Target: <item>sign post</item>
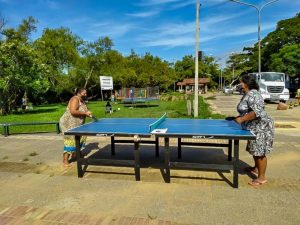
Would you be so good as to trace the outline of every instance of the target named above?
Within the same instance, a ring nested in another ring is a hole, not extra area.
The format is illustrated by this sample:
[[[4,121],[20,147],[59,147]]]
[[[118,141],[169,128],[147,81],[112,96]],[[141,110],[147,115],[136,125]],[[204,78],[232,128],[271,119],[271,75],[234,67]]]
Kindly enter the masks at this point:
[[[111,91],[111,95],[112,95],[113,85],[113,80],[112,76],[100,76],[100,80],[101,92],[101,97],[103,102],[103,90],[109,90]]]

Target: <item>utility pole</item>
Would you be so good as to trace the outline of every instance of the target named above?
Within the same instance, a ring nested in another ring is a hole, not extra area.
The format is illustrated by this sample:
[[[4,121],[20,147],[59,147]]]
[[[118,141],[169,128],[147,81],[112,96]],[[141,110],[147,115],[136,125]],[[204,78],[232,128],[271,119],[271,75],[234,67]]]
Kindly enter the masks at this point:
[[[196,5],[196,33],[195,50],[195,82],[194,99],[194,117],[197,118],[198,116],[198,83],[199,85],[198,78],[198,60],[199,42],[199,23],[200,5],[199,0],[197,0]]]
[[[175,76],[176,74],[176,63],[174,58],[173,60],[173,65]],[[174,94],[176,91],[176,81],[174,81]]]
[[[221,67],[221,93],[223,89],[223,84],[222,71],[222,64]]]

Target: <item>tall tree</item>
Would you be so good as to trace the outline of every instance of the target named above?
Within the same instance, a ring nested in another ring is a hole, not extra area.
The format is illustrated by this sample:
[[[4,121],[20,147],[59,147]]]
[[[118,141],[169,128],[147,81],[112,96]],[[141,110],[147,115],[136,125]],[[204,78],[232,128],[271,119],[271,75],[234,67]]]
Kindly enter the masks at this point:
[[[285,52],[292,47],[287,47],[286,49],[282,50],[281,49],[288,45],[293,46],[292,48],[299,46],[300,42],[300,12],[295,17],[288,19],[279,21],[277,25],[276,30],[268,34],[262,41],[262,56],[263,66],[266,71],[271,70],[274,66],[273,59],[277,58],[277,62],[279,56],[282,57],[289,56],[289,54],[278,54],[281,51]],[[293,63],[288,59],[281,58],[281,61],[287,63]],[[286,69],[282,71],[277,72],[286,72],[290,73],[291,71],[286,70],[290,64],[286,64]],[[290,76],[297,76],[293,72]],[[273,54],[277,54],[278,55],[272,57]]]
[[[56,101],[56,97],[58,97],[68,89],[73,86],[70,82],[68,78],[68,74],[70,70],[74,67],[79,57],[79,48],[83,45],[83,41],[76,35],[73,34],[68,28],[64,28],[52,29],[47,28],[43,32],[42,36],[36,40],[35,39],[34,46],[39,54],[39,56],[44,64],[48,66],[49,72],[47,77],[44,78],[50,82],[51,86],[49,90],[48,94],[55,97],[49,101]]]
[[[10,112],[11,109],[20,105],[20,100],[26,91],[32,99],[33,98],[45,92],[49,86],[47,81],[43,78],[48,69],[46,65],[41,62],[37,52],[33,48],[29,38],[30,34],[35,28],[36,21],[31,16],[27,19],[23,20],[21,24],[16,29],[10,28],[4,29],[3,32],[6,38],[0,42],[0,110],[2,114],[6,114]]]
[[[293,44],[291,45],[286,45],[282,48],[278,51],[280,52],[271,55],[271,63],[269,67],[271,71],[280,71],[284,72],[292,77],[293,77],[300,74],[300,44]]]

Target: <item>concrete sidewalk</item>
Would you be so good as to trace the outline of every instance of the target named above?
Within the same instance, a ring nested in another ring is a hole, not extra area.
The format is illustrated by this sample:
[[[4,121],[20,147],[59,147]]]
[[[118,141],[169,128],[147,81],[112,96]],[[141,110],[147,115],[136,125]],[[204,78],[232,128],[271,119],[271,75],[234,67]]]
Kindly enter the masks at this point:
[[[232,171],[218,172],[183,170],[171,170],[172,180],[170,184],[165,183],[160,169],[163,162],[163,146],[160,150],[160,158],[155,158],[154,146],[146,145],[141,146],[141,182],[135,181],[134,168],[124,167],[90,166],[82,179],[77,178],[76,166],[66,169],[61,166],[62,150],[63,143],[60,135],[51,134],[35,135],[13,135],[6,137],[0,136],[0,224],[175,224],[249,224],[296,225],[300,224],[300,219],[298,215],[300,210],[300,166],[299,117],[298,120],[292,121],[282,119],[275,122],[294,124],[294,128],[276,128],[276,135],[274,151],[268,158],[268,183],[258,188],[251,187],[246,183],[253,178],[241,170],[239,176],[239,189],[231,188]],[[205,162],[226,159],[227,150],[221,148],[213,150],[185,147],[183,151],[183,160],[198,159]],[[110,147],[108,138],[89,138],[87,149],[88,154],[100,154],[109,157],[110,153]],[[123,145],[116,146],[116,156],[121,158],[132,157],[133,145]],[[252,159],[244,149],[246,142],[242,142],[240,148],[240,163],[242,167],[252,164]],[[213,105],[234,104],[229,96],[217,97]],[[172,157],[176,158],[175,140],[172,149]],[[217,109],[223,111],[222,106]],[[285,117],[290,119],[292,115]],[[228,104],[223,103],[228,100]]]

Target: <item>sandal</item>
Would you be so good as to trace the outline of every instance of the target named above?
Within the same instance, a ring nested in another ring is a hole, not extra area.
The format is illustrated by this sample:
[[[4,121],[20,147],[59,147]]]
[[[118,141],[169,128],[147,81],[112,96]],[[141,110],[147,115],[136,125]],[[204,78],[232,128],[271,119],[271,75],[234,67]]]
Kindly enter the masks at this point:
[[[269,181],[265,180],[261,181],[262,180],[255,179],[247,183],[250,185],[254,187],[258,187],[267,183]]]
[[[65,168],[70,168],[74,166],[71,164],[63,163],[62,167],[63,166]]]

